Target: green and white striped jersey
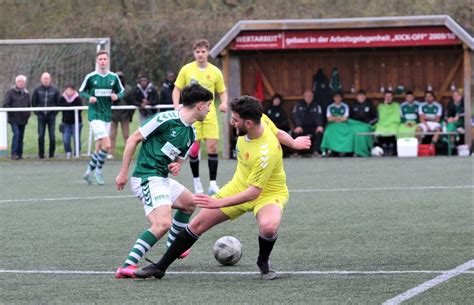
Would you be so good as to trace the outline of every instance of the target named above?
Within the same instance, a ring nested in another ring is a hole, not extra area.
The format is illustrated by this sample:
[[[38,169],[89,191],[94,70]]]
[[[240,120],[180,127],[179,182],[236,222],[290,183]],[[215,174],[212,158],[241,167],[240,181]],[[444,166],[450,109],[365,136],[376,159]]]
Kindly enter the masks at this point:
[[[99,120],[110,123],[112,115],[112,109],[111,111],[112,101],[111,97],[112,93],[118,94],[118,99],[122,99],[124,96],[124,88],[120,81],[119,77],[114,73],[110,71],[103,75],[95,71],[86,76],[79,90],[81,97],[85,98],[88,102],[91,96],[97,97],[97,102],[93,104],[89,104],[88,117],[88,121]]]
[[[132,176],[141,178],[156,177],[168,177],[168,165],[176,160],[176,158],[186,159],[189,150],[196,138],[196,134],[193,126],[185,123],[182,119],[178,111],[167,111],[158,113],[151,117],[140,126],[139,131],[145,139],[142,144],[133,174]]]
[[[420,106],[419,111],[419,115],[424,115],[426,120],[430,121],[434,121],[438,115],[439,116],[441,117],[442,113],[442,105],[435,101],[430,104],[426,102],[422,103]]]
[[[343,102],[341,104],[337,105],[334,103],[330,104],[327,109],[326,116],[329,117],[342,117],[349,116],[349,108],[347,104]]]
[[[418,101],[414,101],[410,104],[407,100],[401,104],[400,108],[401,122],[404,123],[410,121],[414,122],[419,123],[419,117],[418,115],[420,104]]]

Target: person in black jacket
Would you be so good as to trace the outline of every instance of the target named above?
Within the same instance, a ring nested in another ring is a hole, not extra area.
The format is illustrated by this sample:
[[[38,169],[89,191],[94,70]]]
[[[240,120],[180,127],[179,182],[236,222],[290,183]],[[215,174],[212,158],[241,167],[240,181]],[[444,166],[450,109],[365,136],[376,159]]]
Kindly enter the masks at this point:
[[[8,122],[11,126],[13,135],[11,149],[11,158],[15,160],[21,159],[23,154],[23,144],[24,132],[30,116],[30,112],[8,112]],[[25,75],[18,75],[15,79],[15,86],[6,92],[3,108],[16,108],[31,107],[29,94],[25,88],[27,79]]]
[[[140,112],[140,124],[142,124],[147,118],[158,112],[154,109],[145,109],[144,107],[148,105],[154,106],[158,104],[158,94],[157,90],[150,81],[147,75],[143,75],[139,77],[137,85],[134,92],[134,104],[142,108],[138,111]]]
[[[288,116],[284,108],[283,107],[283,99],[281,95],[280,94],[276,94],[272,97],[271,101],[271,105],[265,112],[265,113],[272,121],[276,126],[277,128],[282,130],[286,132],[290,131],[289,121],[288,120]]]
[[[464,125],[465,115],[464,102],[462,94],[458,90],[454,90],[452,94],[452,99],[448,102],[445,116],[445,120],[447,124],[447,131],[452,132],[456,132],[460,134],[455,137],[451,135],[451,142],[454,143],[459,144],[464,141],[464,132],[465,134]]]
[[[350,109],[350,113],[349,118],[366,123],[372,125],[374,125],[378,120],[377,110],[372,102],[366,98],[366,93],[363,89],[359,89],[356,95],[356,101],[351,104]]]
[[[320,146],[324,129],[323,125],[324,121],[321,106],[314,101],[314,93],[310,90],[306,90],[304,93],[304,100],[297,102],[293,110],[293,121],[294,125],[293,134],[294,138],[304,135],[310,135],[312,144],[309,153],[313,153],[313,156],[320,156]]]
[[[71,137],[74,137],[74,143],[76,143],[75,139],[75,115],[74,111],[62,111],[62,122],[60,125],[60,130],[63,136],[64,149],[66,153],[66,158],[70,159],[72,155],[71,142]],[[82,101],[78,93],[73,85],[70,84],[66,86],[64,91],[60,99],[59,106],[67,107],[71,107],[82,106]],[[81,136],[82,124],[81,110],[79,110],[79,116],[78,120],[79,126],[79,137],[78,135],[79,143],[79,155],[80,151],[81,144],[80,140]]]
[[[176,79],[175,74],[175,73],[171,71],[167,73],[167,77],[163,84],[162,85],[160,92],[160,104],[169,105],[173,105],[172,94],[172,93],[174,89],[174,83]]]
[[[49,73],[45,72],[41,75],[40,85],[34,89],[32,96],[32,107],[55,107],[59,104],[60,92],[56,87],[51,84],[51,77]],[[57,111],[34,111],[38,119],[38,140],[39,158],[44,159],[44,140],[46,125],[48,125],[49,143],[49,158],[53,158],[55,151],[55,123]]]

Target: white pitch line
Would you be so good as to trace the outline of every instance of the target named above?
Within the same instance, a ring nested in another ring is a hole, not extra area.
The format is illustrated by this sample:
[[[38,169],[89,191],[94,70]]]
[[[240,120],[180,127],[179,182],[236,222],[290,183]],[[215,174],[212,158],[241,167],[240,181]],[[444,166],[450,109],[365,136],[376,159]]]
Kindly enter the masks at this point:
[[[448,280],[461,274],[466,273],[470,269],[474,268],[474,259],[469,261],[455,268],[445,272],[431,280],[427,281],[392,298],[383,303],[382,305],[396,305],[402,302],[410,299],[436,286]]]
[[[278,271],[279,274],[286,275],[379,275],[422,274],[444,274],[450,271],[436,270],[398,270],[392,271],[388,270],[364,271],[336,270],[331,270],[327,271]],[[109,275],[115,273],[112,271],[90,271],[68,270],[18,270],[0,269],[0,274],[4,273],[15,274],[50,274],[71,275],[75,274],[80,275]],[[166,274],[177,275],[256,275],[260,272],[244,271],[170,271]],[[467,270],[460,273],[470,274],[474,274],[474,271],[467,271]]]
[[[408,190],[433,190],[440,189],[438,190],[451,189],[474,189],[474,185],[459,185],[457,186],[430,186],[408,187],[386,187],[364,188],[337,188],[300,190],[298,189],[293,190],[289,190],[290,193],[307,193],[330,192],[354,192],[361,191],[365,192],[370,191],[385,191]],[[110,199],[129,198],[136,197],[132,195],[117,195],[111,196],[75,197],[46,198],[26,199],[10,199],[0,200],[0,203],[27,202],[47,202],[62,201],[85,200]]]

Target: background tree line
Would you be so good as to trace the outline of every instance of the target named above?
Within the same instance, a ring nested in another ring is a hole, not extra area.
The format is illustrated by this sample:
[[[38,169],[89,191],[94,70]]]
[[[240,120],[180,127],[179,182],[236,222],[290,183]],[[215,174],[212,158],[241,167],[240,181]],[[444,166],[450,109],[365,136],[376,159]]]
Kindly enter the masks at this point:
[[[376,16],[411,15],[448,14],[461,24],[472,35],[474,28],[473,18],[474,0],[351,0],[301,0],[295,1],[279,0],[113,0],[0,0],[0,39],[49,38],[110,37],[112,41],[112,69],[124,71],[128,77],[129,82],[133,82],[139,73],[148,73],[155,82],[163,80],[167,70],[177,71],[181,65],[192,58],[191,45],[194,39],[204,37],[214,44],[239,20],[248,19],[277,19],[363,17]]]

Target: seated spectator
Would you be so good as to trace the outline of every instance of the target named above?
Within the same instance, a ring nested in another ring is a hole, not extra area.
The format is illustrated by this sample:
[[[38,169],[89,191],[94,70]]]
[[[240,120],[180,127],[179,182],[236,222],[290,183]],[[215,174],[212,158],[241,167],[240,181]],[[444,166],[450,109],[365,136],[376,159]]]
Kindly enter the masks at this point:
[[[329,122],[344,122],[348,120],[349,116],[349,108],[347,104],[343,102],[342,101],[342,93],[338,92],[334,93],[333,98],[334,102],[327,107],[326,115],[328,123]]]
[[[463,97],[460,92],[456,90],[452,94],[452,100],[448,102],[446,113],[447,131],[452,132],[457,132],[464,135],[464,121],[465,117],[464,104]],[[460,144],[459,142],[463,141],[463,135],[459,136],[459,135],[455,137],[451,135],[451,143],[455,143]]]
[[[158,112],[154,109],[145,109],[145,106],[151,105],[150,106],[158,104],[158,94],[157,90],[150,81],[147,75],[140,76],[135,90],[134,97],[134,104],[142,108],[138,111],[140,112],[140,124],[142,124],[147,118]]]
[[[425,101],[420,105],[419,110],[420,123],[418,125],[418,130],[425,132],[435,132],[431,140],[431,144],[436,144],[438,140],[440,135],[441,129],[440,121],[443,110],[441,104],[435,101],[434,93],[431,91],[425,91]]]
[[[66,158],[70,159],[72,155],[71,142],[71,138],[74,138],[74,142],[76,143],[75,138],[75,115],[74,111],[62,111],[62,122],[59,127],[62,134],[64,149],[66,154]],[[66,107],[71,107],[82,106],[82,101],[79,95],[74,86],[70,84],[66,86],[64,91],[59,101],[59,106]],[[81,137],[82,123],[81,110],[79,110],[79,116],[78,120],[79,126],[79,137],[78,135],[79,143],[79,154],[80,152],[81,143],[80,139]],[[73,146],[76,148],[76,145]]]
[[[113,110],[112,115],[110,133],[111,146],[109,152],[107,156],[108,159],[113,159],[115,154],[116,146],[116,141],[119,122],[121,126],[124,144],[125,144],[129,136],[130,124],[132,120],[133,116],[135,110]],[[119,71],[117,74],[125,90],[123,99],[117,100],[114,104],[114,106],[120,106],[133,105],[133,91],[130,85],[126,84],[125,79],[123,72]]]
[[[378,118],[377,117],[377,111],[372,101],[368,100],[366,96],[366,92],[361,88],[356,95],[356,102],[352,103],[350,107],[350,118],[358,121],[373,125],[377,122]]]
[[[310,135],[312,143],[309,151],[302,151],[301,154],[306,155],[312,154],[314,156],[320,156],[320,145],[324,129],[321,108],[317,103],[313,101],[314,95],[311,90],[306,90],[304,93],[304,100],[297,102],[293,109],[293,121],[294,125],[293,134],[294,138],[304,135]]]
[[[412,135],[409,134],[416,131],[419,121],[419,117],[418,115],[420,104],[415,98],[413,91],[406,91],[406,99],[400,106],[400,113],[401,123],[399,126],[397,138],[415,137]]]
[[[380,103],[377,108],[378,112],[378,118],[379,118],[375,131],[378,135],[377,140],[378,144],[383,148],[385,156],[392,156],[396,155],[396,139],[395,135],[397,134],[401,119],[400,116],[400,107],[399,103],[393,101],[393,95],[392,91],[386,91],[384,94],[384,99],[383,103]]]
[[[281,95],[280,94],[276,94],[272,97],[271,101],[271,105],[265,112],[265,113],[273,122],[276,126],[278,128],[287,132],[289,132],[290,128],[287,114],[284,108],[283,107],[283,99]]]
[[[28,122],[30,116],[30,112],[8,112],[8,122],[11,126],[12,132],[13,133],[11,149],[11,158],[14,160],[22,159],[23,153],[23,143],[25,128]],[[3,108],[16,108],[31,107],[29,92],[26,89],[27,78],[23,75],[18,75],[15,79],[15,86],[6,92]]]

